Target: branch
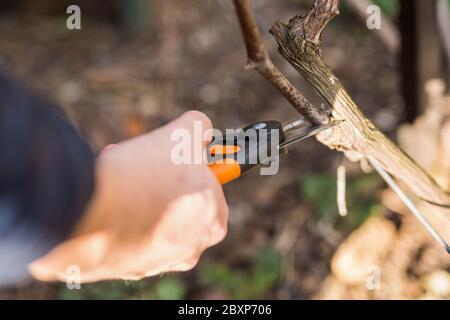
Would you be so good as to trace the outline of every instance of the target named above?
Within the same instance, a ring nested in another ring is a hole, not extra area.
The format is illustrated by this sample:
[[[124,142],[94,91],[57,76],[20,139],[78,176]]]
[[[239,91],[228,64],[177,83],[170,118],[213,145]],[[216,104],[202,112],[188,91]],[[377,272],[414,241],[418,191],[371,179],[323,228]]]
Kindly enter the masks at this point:
[[[271,28],[270,32],[278,43],[280,53],[315,89],[320,96],[332,107],[332,118],[346,120],[342,123],[322,133],[318,137],[319,141],[331,148],[345,152],[347,156],[356,155],[358,159],[373,158],[388,172],[408,186],[420,199],[443,206],[450,204],[450,198],[422,168],[379,131],[370,120],[365,117],[338,79],[323,60],[321,50],[321,34],[326,26],[339,12],[339,0],[316,0],[314,6],[306,16],[298,15],[291,19],[288,24],[278,22]],[[283,87],[287,80],[281,74],[273,65],[263,47],[248,0],[234,0],[247,48],[250,63],[277,88]],[[308,102],[296,108],[302,115],[309,119],[314,112],[314,107]],[[295,92],[296,97],[301,97],[302,101],[307,101],[288,81],[290,90],[284,92],[279,89],[289,101],[293,100],[290,92]],[[439,214],[445,213],[447,224],[450,210],[434,206],[433,209],[439,209]],[[275,70],[276,78],[271,72]],[[450,232],[450,227],[445,231]]]
[[[314,107],[290,82],[276,67],[271,60],[267,52],[262,43],[260,32],[252,12],[250,0],[234,0],[234,3],[246,46],[248,58],[248,62],[247,67],[255,69],[264,77],[286,98],[297,111],[309,121],[314,124],[322,124],[329,122],[329,117],[327,113]]]

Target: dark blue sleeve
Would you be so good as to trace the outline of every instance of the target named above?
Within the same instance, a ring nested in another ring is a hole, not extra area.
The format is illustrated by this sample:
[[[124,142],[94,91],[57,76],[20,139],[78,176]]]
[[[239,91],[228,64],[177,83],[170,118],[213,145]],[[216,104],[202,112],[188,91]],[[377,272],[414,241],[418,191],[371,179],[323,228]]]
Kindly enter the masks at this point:
[[[74,226],[81,216],[90,198],[94,188],[94,162],[92,153],[88,145],[79,135],[56,106],[26,89],[0,72],[0,286],[15,283],[26,274],[26,265],[69,236]]]

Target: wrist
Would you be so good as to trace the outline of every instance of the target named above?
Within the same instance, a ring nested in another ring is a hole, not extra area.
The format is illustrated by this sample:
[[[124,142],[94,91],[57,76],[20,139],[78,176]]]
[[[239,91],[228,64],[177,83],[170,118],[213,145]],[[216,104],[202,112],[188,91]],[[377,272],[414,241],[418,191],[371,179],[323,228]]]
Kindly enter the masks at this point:
[[[84,213],[74,230],[73,236],[99,231],[107,229],[108,215],[113,215],[120,206],[119,202],[121,198],[118,194],[114,187],[115,185],[113,170],[112,170],[107,158],[100,155],[95,162],[95,173],[96,185],[90,201],[88,204]]]

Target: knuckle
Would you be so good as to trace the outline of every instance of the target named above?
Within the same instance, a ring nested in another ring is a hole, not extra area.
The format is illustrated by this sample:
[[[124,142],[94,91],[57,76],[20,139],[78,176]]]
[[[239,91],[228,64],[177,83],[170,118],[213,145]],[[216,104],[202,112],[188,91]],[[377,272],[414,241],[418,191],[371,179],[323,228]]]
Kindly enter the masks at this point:
[[[226,236],[228,231],[227,224],[226,224],[224,225],[223,225],[218,234],[218,236],[219,242],[225,239]]]
[[[200,121],[203,123],[204,127],[204,129],[207,129],[212,128],[212,123],[208,116],[204,113],[196,110],[192,110],[185,112],[183,116],[192,121]]]
[[[210,236],[211,242],[210,240],[210,245],[214,245],[224,240],[227,234],[227,224],[225,224],[221,223],[216,226],[215,226],[211,232],[211,238]]]
[[[178,270],[183,271],[187,271],[192,270],[198,263],[200,258],[199,256],[196,256],[186,259],[179,264]]]

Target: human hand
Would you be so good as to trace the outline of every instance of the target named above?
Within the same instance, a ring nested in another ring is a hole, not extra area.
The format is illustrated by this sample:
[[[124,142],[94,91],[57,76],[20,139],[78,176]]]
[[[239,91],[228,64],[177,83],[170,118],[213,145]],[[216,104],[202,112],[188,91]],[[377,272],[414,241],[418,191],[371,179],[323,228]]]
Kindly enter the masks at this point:
[[[184,114],[167,125],[152,132],[125,142],[100,155],[97,161],[97,184],[95,193],[87,210],[71,238],[59,245],[45,256],[33,262],[29,267],[31,274],[38,279],[45,281],[60,280],[64,281],[73,274],[66,272],[70,266],[79,266],[81,282],[90,282],[108,279],[138,279],[164,272],[189,270],[195,266],[204,250],[222,240],[226,236],[228,211],[221,186],[206,164],[176,165],[171,158],[171,151],[177,142],[171,141],[171,134],[175,129],[184,128],[194,137],[194,121],[200,121],[203,133],[212,128],[210,120],[203,113],[192,111]],[[210,136],[202,141],[204,147],[210,140]]]

